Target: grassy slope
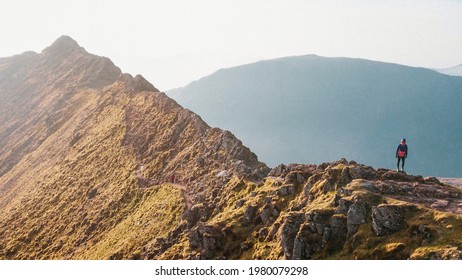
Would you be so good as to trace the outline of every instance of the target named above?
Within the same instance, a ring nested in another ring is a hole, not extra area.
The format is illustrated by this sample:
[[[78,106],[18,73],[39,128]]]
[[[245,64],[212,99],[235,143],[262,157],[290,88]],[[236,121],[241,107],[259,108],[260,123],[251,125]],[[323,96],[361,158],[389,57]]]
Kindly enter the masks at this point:
[[[138,187],[135,175],[136,160],[132,148],[121,146],[125,133],[125,112],[122,107],[130,100],[126,94],[121,94],[115,97],[108,93],[102,94],[89,91],[78,94],[73,98],[80,104],[69,115],[63,116],[65,123],[36,150],[25,158],[10,172],[1,178],[1,184],[10,184],[14,186],[2,199],[1,204],[5,203],[4,214],[0,218],[2,242],[0,258],[29,259],[105,258],[116,253],[121,257],[127,258],[131,256],[119,253],[128,242],[131,255],[137,249],[138,241],[163,235],[171,224],[178,222],[183,203],[180,192],[166,186],[160,186],[151,190],[143,190]],[[148,227],[133,226],[133,221],[139,217],[143,225],[149,222],[149,213],[157,209],[161,209],[154,217]]]

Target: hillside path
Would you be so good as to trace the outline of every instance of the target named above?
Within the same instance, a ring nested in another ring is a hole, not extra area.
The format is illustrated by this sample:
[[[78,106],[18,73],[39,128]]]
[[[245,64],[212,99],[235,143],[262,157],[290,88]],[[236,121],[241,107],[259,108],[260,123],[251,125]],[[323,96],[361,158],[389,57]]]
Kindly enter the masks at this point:
[[[157,184],[151,180],[145,178],[142,173],[146,167],[142,164],[138,164],[135,170],[136,176],[138,180],[138,186],[141,188],[146,188],[152,186]],[[187,209],[188,210],[191,208],[193,204],[192,205],[191,199],[189,193],[189,189],[187,186],[176,183],[165,182],[168,183],[168,184],[181,190]]]
[[[189,195],[189,190],[187,186],[171,183],[169,184],[171,185],[178,188],[182,191],[182,194],[188,211],[192,206],[192,204],[191,199]]]

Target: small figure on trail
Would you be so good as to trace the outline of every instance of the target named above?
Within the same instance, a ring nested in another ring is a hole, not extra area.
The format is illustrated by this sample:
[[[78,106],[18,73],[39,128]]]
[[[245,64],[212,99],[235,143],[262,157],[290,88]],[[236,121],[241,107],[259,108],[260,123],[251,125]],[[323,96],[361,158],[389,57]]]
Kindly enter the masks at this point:
[[[400,171],[404,172],[405,158],[407,158],[408,150],[407,144],[406,143],[406,139],[402,138],[400,143],[398,147],[396,152],[397,164],[397,171],[400,172]],[[402,164],[401,165],[401,171],[399,167],[399,165],[401,160]]]
[[[171,183],[175,183],[175,175],[173,172],[169,177],[170,184]]]

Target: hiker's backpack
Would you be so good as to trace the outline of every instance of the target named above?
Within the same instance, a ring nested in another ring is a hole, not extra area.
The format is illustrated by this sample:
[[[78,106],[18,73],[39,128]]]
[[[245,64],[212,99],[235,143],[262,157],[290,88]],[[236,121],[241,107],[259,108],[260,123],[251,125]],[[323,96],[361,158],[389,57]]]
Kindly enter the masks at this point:
[[[406,151],[405,147],[400,145],[398,148],[398,157],[402,158],[405,157]],[[404,150],[401,150],[401,146],[402,148]]]

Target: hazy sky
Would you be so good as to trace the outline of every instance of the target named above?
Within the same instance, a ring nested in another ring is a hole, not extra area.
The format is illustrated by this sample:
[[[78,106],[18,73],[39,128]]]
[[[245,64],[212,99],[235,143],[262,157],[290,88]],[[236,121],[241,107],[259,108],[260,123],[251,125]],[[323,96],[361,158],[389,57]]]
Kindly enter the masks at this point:
[[[108,57],[125,72],[133,74],[140,73],[162,91],[185,85],[218,69],[265,59],[294,55],[315,54],[326,56],[356,57],[422,67],[445,68],[462,63],[462,1],[452,0],[331,0],[182,0],[140,0],[112,1],[80,0],[76,1],[56,0],[0,0],[0,58],[30,50],[39,52],[63,33],[72,37],[89,52]]]

